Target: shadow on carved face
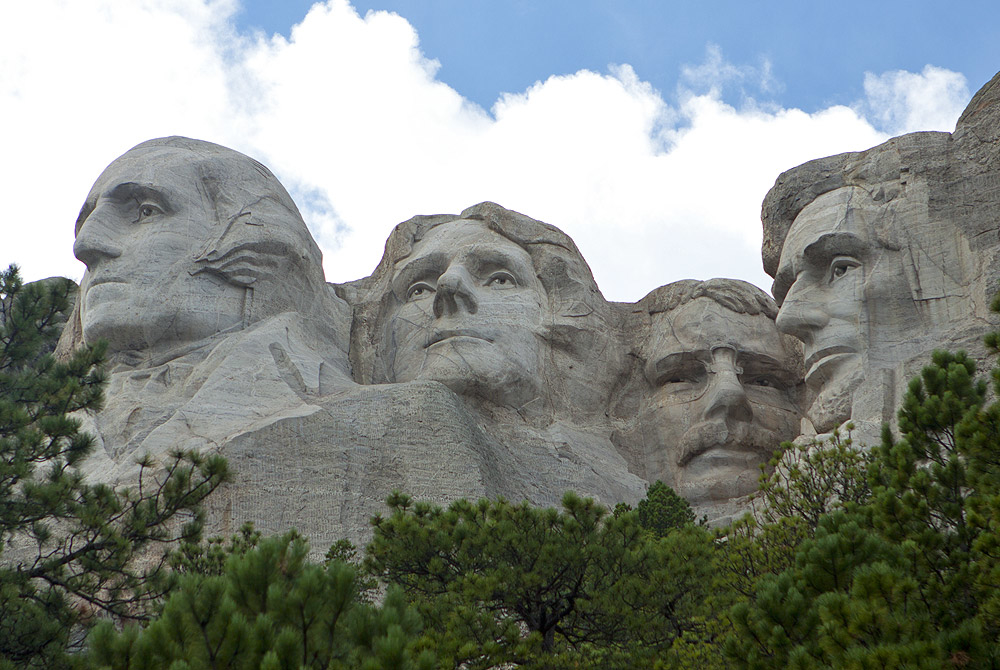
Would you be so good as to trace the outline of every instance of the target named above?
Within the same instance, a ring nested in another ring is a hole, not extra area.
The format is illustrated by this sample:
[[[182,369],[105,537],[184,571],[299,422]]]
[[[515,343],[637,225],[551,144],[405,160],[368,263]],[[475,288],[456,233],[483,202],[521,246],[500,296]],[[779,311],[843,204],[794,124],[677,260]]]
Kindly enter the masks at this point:
[[[878,207],[864,191],[858,188],[843,188],[822,195],[803,209],[795,219],[784,241],[775,286],[776,297],[781,306],[776,320],[778,328],[802,341],[807,385],[816,398],[808,412],[817,430],[825,433],[850,418],[852,394],[864,378],[863,355],[868,345],[862,333],[868,321],[868,295],[876,299],[883,293],[900,293],[901,270],[892,273],[889,253],[872,241],[871,224],[879,214]],[[902,293],[909,295],[903,282]]]

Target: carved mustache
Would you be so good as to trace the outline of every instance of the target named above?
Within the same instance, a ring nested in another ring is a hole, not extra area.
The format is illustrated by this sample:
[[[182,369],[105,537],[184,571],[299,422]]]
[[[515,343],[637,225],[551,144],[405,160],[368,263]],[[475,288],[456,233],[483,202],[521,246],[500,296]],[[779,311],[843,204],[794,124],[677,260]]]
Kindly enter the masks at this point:
[[[759,454],[764,457],[769,457],[779,446],[777,439],[771,432],[753,424],[744,424],[735,430],[731,430],[724,421],[708,421],[697,424],[684,433],[679,442],[679,453],[676,465],[683,467],[696,457],[715,448],[727,448],[737,451],[747,451]]]

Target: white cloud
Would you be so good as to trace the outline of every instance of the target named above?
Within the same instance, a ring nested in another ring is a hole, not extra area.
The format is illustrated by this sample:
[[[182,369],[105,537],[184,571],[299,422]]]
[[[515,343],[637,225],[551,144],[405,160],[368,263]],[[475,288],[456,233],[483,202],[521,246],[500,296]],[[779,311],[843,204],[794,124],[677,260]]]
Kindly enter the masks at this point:
[[[721,48],[717,44],[709,43],[706,47],[705,61],[696,65],[684,65],[681,69],[681,79],[683,87],[698,91],[706,91],[718,93],[725,87],[738,85],[745,94],[750,90],[757,89],[765,93],[773,92],[780,89],[781,85],[773,76],[772,65],[768,59],[762,58],[758,66],[744,64],[738,65],[728,62],[723,56]]]
[[[235,36],[230,23],[235,4],[197,0],[147,0],[142,3],[91,2],[86,10],[68,2],[39,0],[3,10],[0,32],[0,104],[14,131],[4,134],[2,178],[10,198],[2,262],[18,261],[30,279],[57,273],[80,278],[83,269],[71,256],[73,221],[90,185],[107,163],[136,142],[165,134],[185,134],[231,146],[268,163],[292,192],[323,249],[328,280],[347,282],[372,271],[393,225],[415,214],[454,212],[486,199],[560,226],[577,241],[609,299],[634,300],[660,284],[687,277],[732,276],[769,286],[759,264],[759,203],[779,172],[814,157],[872,146],[885,138],[855,110],[837,106],[812,114],[746,100],[738,109],[722,102],[719,91],[737,75],[762,91],[769,80],[768,68],[735,68],[710,48],[705,66],[688,69],[687,82],[697,75],[698,93],[683,91],[674,107],[627,65],[548,78],[521,93],[505,95],[487,113],[435,78],[439,63],[421,54],[417,33],[402,17],[380,11],[361,16],[344,0],[315,5],[288,37]],[[9,27],[45,25],[45,33]]]
[[[878,75],[866,71],[864,79],[865,101],[861,106],[879,127],[892,136],[922,130],[953,131],[958,118],[971,98],[966,79],[962,74],[927,64],[920,74],[899,70]]]

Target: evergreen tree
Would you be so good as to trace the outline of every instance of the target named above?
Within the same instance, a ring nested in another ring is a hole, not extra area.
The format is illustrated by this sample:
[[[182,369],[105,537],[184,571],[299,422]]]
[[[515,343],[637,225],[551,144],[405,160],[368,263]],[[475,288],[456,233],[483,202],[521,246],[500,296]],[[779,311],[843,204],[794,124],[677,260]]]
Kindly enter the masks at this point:
[[[996,668],[1000,663],[996,622],[992,608],[996,594],[996,530],[994,506],[998,490],[994,464],[1000,443],[996,429],[997,403],[983,411],[986,385],[973,379],[974,365],[964,353],[935,352],[931,364],[911,383],[899,415],[900,438],[896,440],[887,429],[867,471],[871,497],[866,504],[847,503],[843,509],[821,515],[814,536],[805,539],[797,549],[793,566],[777,575],[765,575],[757,582],[752,599],[733,608],[737,635],[730,639],[726,650],[745,668],[832,667]]]
[[[108,670],[178,670],[198,668],[284,670],[358,668],[374,670],[383,668],[430,669],[434,659],[428,652],[418,653],[413,644],[421,628],[418,614],[406,604],[399,590],[389,589],[380,608],[359,601],[355,568],[336,560],[322,565],[308,562],[308,544],[293,531],[282,536],[258,540],[255,547],[230,553],[221,575],[193,571],[183,575],[165,603],[162,613],[145,628],[130,626],[119,632],[108,621],[98,626],[90,637],[90,649],[79,661],[80,667]]]
[[[196,537],[200,529],[199,503],[227,477],[222,458],[204,458],[191,454],[175,454],[162,470],[143,462],[140,487],[119,491],[86,483],[76,468],[93,448],[93,439],[82,431],[72,412],[99,408],[102,400],[104,345],[83,347],[64,362],[57,362],[49,353],[58,334],[59,315],[67,313],[71,281],[61,280],[23,285],[15,265],[0,275],[0,553],[0,668],[58,668],[66,665],[65,650],[78,636],[79,627],[101,613],[121,618],[144,616],[144,604],[156,599],[164,562],[149,559],[145,568],[137,567],[140,558],[155,558],[154,544]]]
[[[445,509],[395,493],[389,498],[390,516],[374,519],[375,535],[367,550],[366,567],[383,581],[401,586],[421,611],[428,629],[424,643],[436,650],[443,667],[488,668],[504,664],[532,667],[635,667],[669,648],[685,631],[697,632],[709,580],[711,537],[706,530],[689,524],[664,538],[653,538],[639,525],[637,512],[620,510],[617,518],[595,502],[566,493],[562,510],[536,508],[527,503],[515,505],[502,500],[458,501]]]
[[[688,502],[659,479],[648,488],[646,497],[638,503],[637,510],[640,525],[656,537],[665,537],[670,531],[694,522],[695,516]]]

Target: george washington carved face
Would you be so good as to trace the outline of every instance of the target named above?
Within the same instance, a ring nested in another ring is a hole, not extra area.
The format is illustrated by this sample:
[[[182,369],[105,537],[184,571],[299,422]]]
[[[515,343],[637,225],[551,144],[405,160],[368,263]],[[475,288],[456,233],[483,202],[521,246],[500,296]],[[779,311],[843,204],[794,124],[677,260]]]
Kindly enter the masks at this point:
[[[111,164],[102,174],[91,191],[77,223],[74,253],[88,268],[81,285],[81,324],[85,341],[108,340],[112,351],[163,351],[180,344],[196,341],[242,323],[244,290],[213,274],[195,274],[195,260],[215,233],[216,215],[187,152],[159,146],[151,149],[133,149]]]

